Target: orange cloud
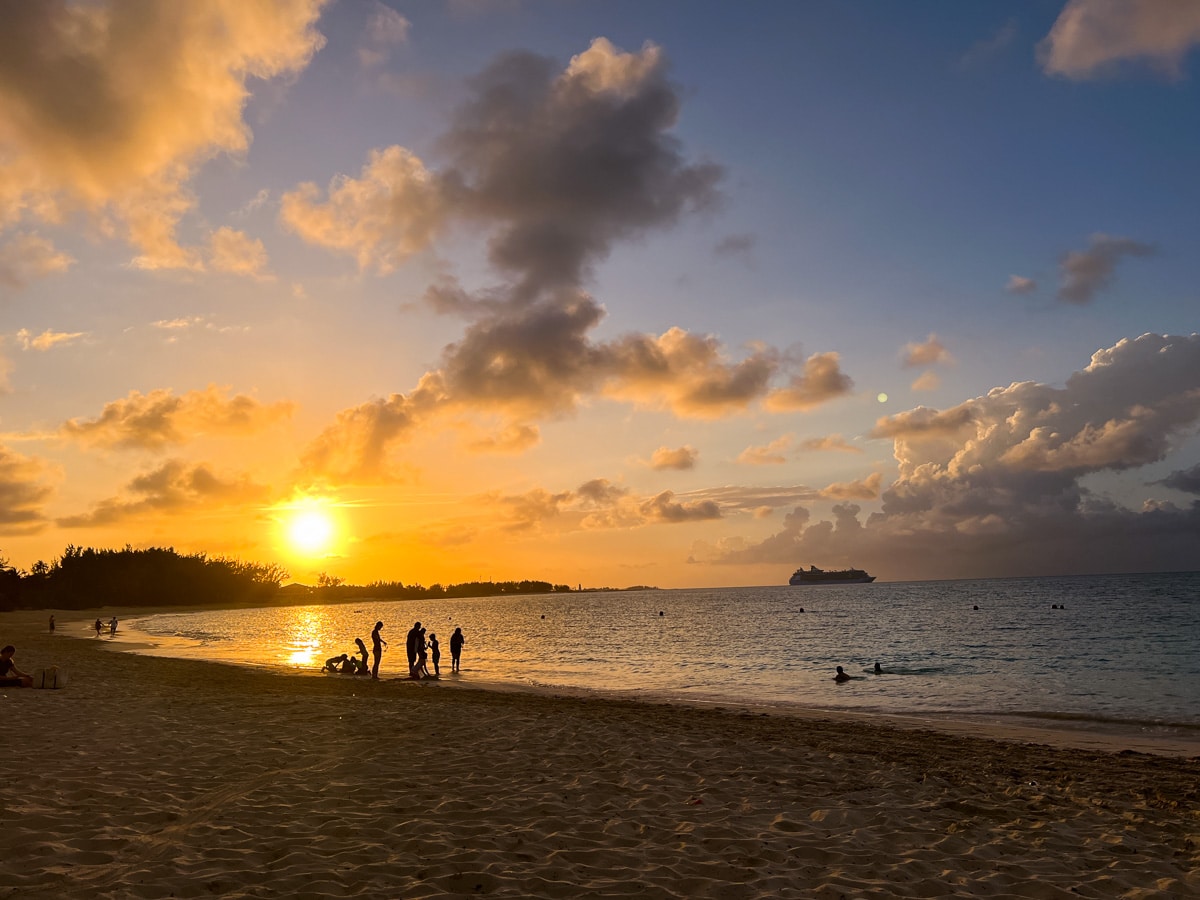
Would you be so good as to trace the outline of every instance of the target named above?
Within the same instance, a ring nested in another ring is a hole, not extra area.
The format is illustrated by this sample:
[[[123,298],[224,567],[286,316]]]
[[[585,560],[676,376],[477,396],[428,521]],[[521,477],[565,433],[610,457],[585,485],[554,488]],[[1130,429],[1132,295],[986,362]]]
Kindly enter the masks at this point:
[[[764,405],[768,410],[779,411],[808,410],[850,392],[853,386],[852,380],[840,370],[840,355],[835,352],[813,354],[806,360],[802,372],[792,377],[786,388],[773,391],[767,396]]]
[[[71,256],[56,249],[52,242],[35,233],[18,233],[12,240],[0,247],[0,284],[15,288],[22,287],[32,280],[68,269],[75,261]],[[0,219],[0,228],[4,222]]]
[[[47,351],[54,347],[72,342],[87,335],[82,332],[69,333],[61,332],[54,332],[47,330],[36,336],[24,328],[17,332],[16,337],[23,350]]]
[[[26,457],[0,445],[0,534],[17,536],[36,533],[44,528],[49,522],[42,506],[51,498],[54,489],[46,483],[50,473],[46,465],[36,458]]]
[[[844,500],[854,499],[867,500],[873,500],[879,498],[882,475],[878,471],[863,479],[847,482],[832,483],[820,491],[820,496],[825,499]]]
[[[285,401],[267,405],[245,395],[228,396],[228,390],[210,384],[205,390],[176,395],[168,389],[154,390],[147,394],[132,390],[126,398],[106,404],[100,416],[92,420],[70,419],[60,427],[60,435],[87,445],[117,448],[161,449],[170,444],[182,444],[202,434],[250,434],[291,415],[293,404]]]
[[[158,468],[132,479],[126,487],[126,496],[103,500],[89,513],[59,518],[55,524],[65,528],[107,525],[151,514],[178,514],[204,508],[265,502],[268,498],[270,490],[243,475],[224,478],[218,475],[206,464],[189,464],[181,460],[169,460]]]
[[[903,366],[910,367],[928,366],[939,364],[948,364],[954,361],[952,356],[935,334],[930,334],[924,343],[907,343],[903,353]]]
[[[1176,0],[1070,0],[1060,14],[1048,36],[1038,45],[1039,58],[1046,72],[1078,80],[1103,72],[1117,63],[1134,60],[1146,61],[1173,77],[1181,76],[1183,59],[1200,41],[1200,4]]]
[[[20,3],[7,6],[0,48],[0,228],[25,218],[55,223],[74,210],[85,210],[104,225],[113,224],[139,252],[132,264],[143,269],[202,267],[197,251],[178,245],[175,227],[195,203],[187,185],[197,167],[217,153],[244,153],[250,142],[250,130],[242,119],[250,78],[267,79],[301,70],[325,40],[313,28],[325,0],[280,0],[270,3],[170,3],[154,5],[153,14],[138,0],[105,0],[87,3]]]
[[[670,448],[663,446],[656,449],[650,458],[650,467],[657,470],[671,469],[676,470],[689,470],[695,468],[698,457],[698,452],[695,448],[686,445],[678,448]]]
[[[801,442],[799,446],[804,450],[849,452],[860,454],[866,452],[861,448],[847,443],[839,433],[827,436],[807,439]]]
[[[792,434],[786,434],[762,446],[754,446],[746,448],[737,458],[738,463],[751,465],[784,464],[787,460],[786,453],[791,447],[794,439]]]

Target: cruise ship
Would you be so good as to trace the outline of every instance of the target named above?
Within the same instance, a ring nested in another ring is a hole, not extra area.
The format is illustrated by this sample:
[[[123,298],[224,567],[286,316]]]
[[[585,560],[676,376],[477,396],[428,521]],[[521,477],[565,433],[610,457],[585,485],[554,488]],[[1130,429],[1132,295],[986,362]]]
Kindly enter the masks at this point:
[[[823,570],[811,565],[807,570],[800,568],[790,577],[789,585],[849,584],[869,583],[875,581],[875,576],[870,575],[864,570],[852,568],[843,570]]]

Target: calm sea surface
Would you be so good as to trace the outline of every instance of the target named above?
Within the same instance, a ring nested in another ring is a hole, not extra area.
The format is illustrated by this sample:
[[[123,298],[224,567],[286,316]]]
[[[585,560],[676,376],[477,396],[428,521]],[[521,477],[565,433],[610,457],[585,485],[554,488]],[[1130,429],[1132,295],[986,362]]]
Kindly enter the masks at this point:
[[[386,602],[367,599],[333,605],[168,614],[125,620],[123,636],[152,642],[150,653],[316,672],[326,657],[354,650],[353,637],[368,641],[375,620],[383,620],[391,649],[383,658],[381,678],[405,675],[405,633],[417,619],[441,639],[444,680],[570,688],[662,698],[886,712],[1045,719],[1081,725],[1109,723],[1168,733],[1196,734],[1200,726],[1200,573],[1163,574],[598,593]],[[449,636],[458,625],[467,637],[461,675],[449,676]],[[831,682],[835,664],[856,677],[844,685]],[[872,673],[877,660],[885,674]]]

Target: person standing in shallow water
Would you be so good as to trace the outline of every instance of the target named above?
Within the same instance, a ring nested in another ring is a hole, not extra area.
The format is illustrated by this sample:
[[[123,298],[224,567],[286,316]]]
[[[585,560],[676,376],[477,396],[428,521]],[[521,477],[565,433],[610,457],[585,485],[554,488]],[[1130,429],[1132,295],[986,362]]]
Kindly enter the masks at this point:
[[[452,672],[459,672],[460,668],[460,660],[462,648],[465,640],[460,627],[457,626],[450,640],[450,648],[452,660]]]
[[[96,636],[99,637],[101,633],[103,626],[101,619],[97,618],[95,621],[95,626]]]
[[[434,677],[440,677],[440,645],[435,633],[430,633],[429,638],[429,650],[434,669]]]
[[[382,639],[380,632],[384,625],[383,621],[377,621],[376,625],[371,634],[373,663],[372,662],[371,674],[372,680],[378,680],[378,672],[383,651],[383,647],[387,646],[387,642]]]

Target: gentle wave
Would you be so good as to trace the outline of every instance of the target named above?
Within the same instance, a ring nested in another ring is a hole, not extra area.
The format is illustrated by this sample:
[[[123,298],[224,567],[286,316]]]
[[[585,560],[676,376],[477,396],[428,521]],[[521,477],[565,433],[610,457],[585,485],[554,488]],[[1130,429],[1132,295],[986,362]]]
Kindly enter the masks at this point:
[[[1021,579],[806,587],[780,587],[567,594],[444,600],[382,601],[364,598],[336,605],[164,614],[131,622],[157,653],[315,672],[326,657],[353,650],[353,637],[367,638],[375,620],[382,620],[392,649],[383,657],[383,676],[405,675],[404,634],[415,619],[440,636],[444,668],[449,668],[448,636],[458,626],[467,636],[461,679],[706,701],[903,713],[989,714],[1195,728],[1200,720],[1200,573],[1162,575]],[[845,685],[831,682],[835,664],[853,676]]]

